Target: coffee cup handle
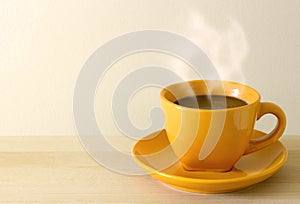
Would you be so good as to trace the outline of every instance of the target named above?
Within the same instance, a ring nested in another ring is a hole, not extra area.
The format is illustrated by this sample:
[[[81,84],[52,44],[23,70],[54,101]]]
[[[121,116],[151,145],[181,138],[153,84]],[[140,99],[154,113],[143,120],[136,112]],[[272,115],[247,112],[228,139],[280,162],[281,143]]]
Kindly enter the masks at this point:
[[[281,108],[275,104],[274,103],[266,102],[261,102],[260,107],[260,111],[258,112],[257,119],[258,121],[263,115],[267,114],[271,114],[275,115],[277,119],[277,123],[274,129],[269,133],[258,138],[252,139],[251,138],[249,146],[248,148],[244,154],[248,154],[259,150],[273,143],[279,139],[282,135],[285,129],[286,125],[286,118],[285,114]]]

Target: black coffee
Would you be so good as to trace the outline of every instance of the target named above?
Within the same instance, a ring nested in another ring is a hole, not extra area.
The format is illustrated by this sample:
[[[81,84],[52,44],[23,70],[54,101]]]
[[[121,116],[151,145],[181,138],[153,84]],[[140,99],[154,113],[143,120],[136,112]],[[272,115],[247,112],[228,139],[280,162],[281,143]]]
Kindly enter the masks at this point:
[[[183,106],[191,108],[202,109],[224,109],[237,107],[246,105],[248,104],[244,101],[240,99],[233,97],[229,96],[217,95],[198,95],[196,96],[191,96],[182,98],[175,101],[174,103]]]

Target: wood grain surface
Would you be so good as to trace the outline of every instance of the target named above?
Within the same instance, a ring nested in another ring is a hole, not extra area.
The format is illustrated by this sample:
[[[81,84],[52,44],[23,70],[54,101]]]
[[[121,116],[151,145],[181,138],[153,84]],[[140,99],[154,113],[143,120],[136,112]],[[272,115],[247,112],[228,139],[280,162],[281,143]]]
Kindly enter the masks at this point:
[[[129,176],[112,172],[101,166],[91,158],[81,145],[77,137],[67,136],[22,136],[0,137],[0,203],[290,203],[300,203],[300,136],[295,135],[285,136],[281,139],[287,148],[289,153],[288,161],[277,173],[267,180],[258,184],[237,192],[224,194],[210,195],[189,193],[172,189],[149,176]]]

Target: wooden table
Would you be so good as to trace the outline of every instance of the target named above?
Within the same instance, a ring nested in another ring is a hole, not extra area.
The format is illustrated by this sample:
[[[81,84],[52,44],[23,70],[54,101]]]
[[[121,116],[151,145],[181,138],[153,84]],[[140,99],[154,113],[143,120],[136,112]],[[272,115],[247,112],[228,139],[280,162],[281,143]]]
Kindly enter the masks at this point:
[[[195,194],[175,190],[170,188],[149,176],[130,176],[114,173],[102,167],[89,156],[82,147],[77,137],[67,136],[57,137],[42,136],[6,137],[0,137],[0,203],[72,203],[76,202],[89,203],[202,203],[286,203],[300,203],[300,136],[285,136],[281,139],[286,146],[289,152],[289,156],[286,164],[273,176],[269,179],[246,189],[234,193],[211,195]]]

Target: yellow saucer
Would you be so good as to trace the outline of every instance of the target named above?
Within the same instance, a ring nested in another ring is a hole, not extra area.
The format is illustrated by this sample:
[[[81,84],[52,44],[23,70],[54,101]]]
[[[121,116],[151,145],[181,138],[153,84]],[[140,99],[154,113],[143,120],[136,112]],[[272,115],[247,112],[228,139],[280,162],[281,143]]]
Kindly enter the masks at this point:
[[[231,171],[225,172],[195,171],[189,171],[184,169],[180,161],[176,161],[175,156],[169,145],[165,129],[151,134],[138,141],[134,146],[132,150],[132,154],[136,163],[152,176],[163,182],[168,184],[176,188],[192,192],[205,193],[222,193],[235,191],[263,181],[273,175],[285,163],[288,154],[286,149],[282,143],[278,141],[263,149],[253,153],[243,156],[235,165]],[[255,130],[253,134],[254,139],[266,133]],[[166,164],[173,159],[174,161],[172,165]]]

